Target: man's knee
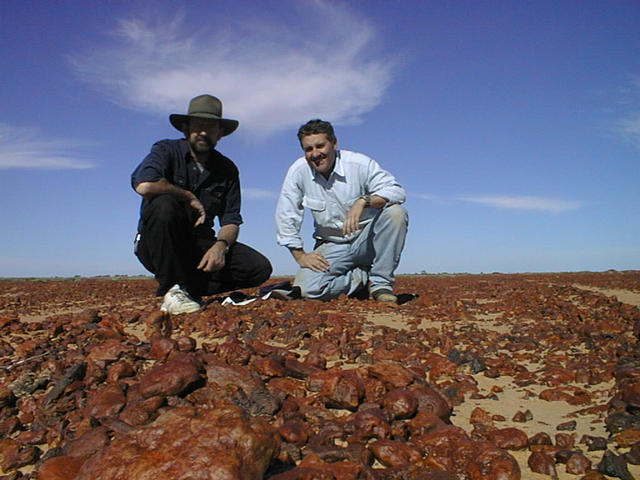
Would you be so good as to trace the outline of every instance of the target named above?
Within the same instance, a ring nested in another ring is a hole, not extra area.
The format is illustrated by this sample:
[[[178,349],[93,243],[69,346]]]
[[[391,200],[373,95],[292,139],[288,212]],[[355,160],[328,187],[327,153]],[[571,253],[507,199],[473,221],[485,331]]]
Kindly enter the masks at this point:
[[[407,227],[408,223],[408,213],[406,209],[401,205],[397,204],[393,204],[383,209],[381,214],[385,219],[393,228],[398,229],[402,229]]]
[[[323,272],[316,272],[308,268],[300,268],[293,282],[293,285],[299,287],[303,298],[312,298],[316,299],[321,297],[325,292],[328,282],[327,275]]]
[[[184,205],[179,202],[175,197],[164,193],[153,198],[145,208],[145,212],[143,212],[143,216],[147,218],[152,218],[156,221],[168,222],[175,219],[186,216]]]
[[[270,277],[272,273],[272,266],[270,262],[266,257],[262,256],[262,261],[256,265],[256,272],[255,276],[257,284],[257,286],[267,281]]]
[[[302,297],[306,298],[326,301],[338,298],[340,295],[348,293],[350,286],[350,276],[348,273],[343,275],[333,275],[327,272],[315,272],[307,268],[301,268],[294,280],[293,285],[300,288]]]
[[[272,266],[269,260],[263,255],[256,251],[250,250],[251,253],[248,258],[244,258],[240,265],[237,262],[233,268],[235,281],[242,285],[242,288],[246,288],[258,286],[268,280],[272,272]]]

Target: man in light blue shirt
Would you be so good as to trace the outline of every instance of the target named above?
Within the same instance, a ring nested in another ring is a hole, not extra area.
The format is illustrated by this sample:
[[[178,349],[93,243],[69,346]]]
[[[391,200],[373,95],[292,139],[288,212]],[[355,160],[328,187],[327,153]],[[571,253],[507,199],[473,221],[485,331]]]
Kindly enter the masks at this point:
[[[393,292],[395,275],[407,232],[408,216],[402,204],[405,200],[405,191],[390,173],[382,169],[376,161],[362,154],[339,149],[332,124],[321,120],[312,120],[300,127],[297,135],[305,155],[294,162],[287,172],[277,206],[275,218],[278,244],[287,247],[300,267],[293,286],[299,287],[302,297],[329,300],[342,294],[357,295],[366,292],[367,284],[374,299],[384,302],[398,302]],[[314,220],[314,237],[316,243],[313,251],[305,252],[301,231],[305,207],[311,210]]]

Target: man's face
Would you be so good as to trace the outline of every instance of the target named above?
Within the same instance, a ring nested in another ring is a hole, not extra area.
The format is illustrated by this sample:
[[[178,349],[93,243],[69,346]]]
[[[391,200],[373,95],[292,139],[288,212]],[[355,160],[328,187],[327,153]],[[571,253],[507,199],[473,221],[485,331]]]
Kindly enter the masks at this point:
[[[207,153],[216,146],[217,142],[222,137],[222,130],[220,127],[219,121],[214,120],[191,118],[187,128],[187,138],[192,149],[196,154],[203,153]]]
[[[333,170],[336,156],[337,140],[333,142],[329,141],[325,132],[318,134],[313,134],[302,137],[301,142],[301,146],[304,152],[305,157],[309,165],[317,172],[328,178]]]

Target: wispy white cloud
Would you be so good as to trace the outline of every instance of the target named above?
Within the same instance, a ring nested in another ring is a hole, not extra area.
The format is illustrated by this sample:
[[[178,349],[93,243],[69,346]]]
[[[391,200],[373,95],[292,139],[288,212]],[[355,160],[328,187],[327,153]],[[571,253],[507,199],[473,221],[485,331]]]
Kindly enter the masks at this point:
[[[372,57],[375,32],[371,25],[342,6],[337,8],[319,0],[296,4],[287,18],[276,16],[270,19],[236,21],[231,26],[219,11],[215,27],[205,30],[194,29],[192,23],[171,11],[171,19],[127,18],[119,21],[110,46],[91,45],[91,51],[74,55],[69,59],[77,74],[97,90],[110,96],[111,100],[124,107],[155,114],[179,113],[185,111],[189,99],[200,93],[211,93],[223,99],[225,116],[240,120],[241,131],[263,136],[278,130],[296,127],[310,118],[324,118],[338,124],[357,123],[361,115],[377,106],[391,81],[393,60]]]
[[[635,77],[628,86],[623,89],[625,100],[622,104],[627,108],[627,115],[617,120],[614,125],[614,130],[626,140],[630,142],[638,148],[640,148],[640,77]]]
[[[36,132],[22,128],[18,129],[9,125],[0,123],[0,169],[56,169],[60,170],[67,169],[86,169],[96,167],[93,163],[80,156],[75,150],[84,145],[77,142],[44,138]]]
[[[616,123],[616,128],[619,133],[626,139],[634,144],[635,146],[640,148],[640,113],[638,113],[621,120]]]
[[[532,196],[461,196],[459,200],[487,205],[499,208],[546,211],[556,213],[579,209],[581,206],[581,202]]]
[[[274,199],[278,197],[278,193],[271,191],[263,189],[253,188],[246,188],[242,187],[242,199],[257,200]]]
[[[407,192],[407,196],[424,200],[440,200],[440,197],[438,197],[432,194],[409,193],[408,194]]]

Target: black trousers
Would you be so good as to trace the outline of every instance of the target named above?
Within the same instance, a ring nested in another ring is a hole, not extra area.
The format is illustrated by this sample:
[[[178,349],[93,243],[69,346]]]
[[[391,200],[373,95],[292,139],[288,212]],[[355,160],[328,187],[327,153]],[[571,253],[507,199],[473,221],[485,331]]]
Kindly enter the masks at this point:
[[[194,228],[195,216],[192,208],[178,201],[170,195],[159,195],[149,202],[142,213],[141,231],[135,250],[136,255],[145,268],[154,274],[158,284],[157,295],[164,295],[173,285],[178,284],[195,297],[257,286],[266,281],[272,273],[272,267],[268,259],[257,251],[246,245],[236,242],[230,247],[224,268],[215,272],[205,272],[196,268],[204,254],[217,240],[210,228]]]

